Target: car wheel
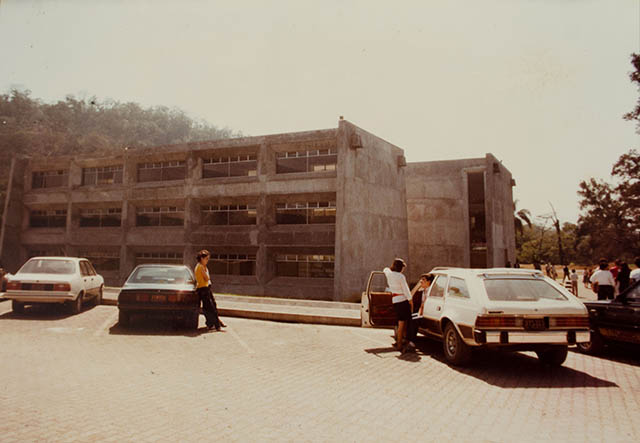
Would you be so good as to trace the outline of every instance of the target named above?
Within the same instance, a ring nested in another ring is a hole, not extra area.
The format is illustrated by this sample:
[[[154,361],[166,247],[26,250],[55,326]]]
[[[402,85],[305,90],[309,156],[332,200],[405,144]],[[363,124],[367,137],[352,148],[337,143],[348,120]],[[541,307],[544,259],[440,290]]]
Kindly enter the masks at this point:
[[[24,303],[14,300],[12,300],[12,308],[13,312],[17,314],[21,314],[24,313]]]
[[[83,301],[83,293],[80,293],[76,299],[76,300],[71,302],[71,312],[74,314],[78,314],[82,311]]]
[[[199,320],[199,313],[197,312],[193,312],[195,313],[190,313],[186,314],[184,321],[184,322],[186,329],[198,330]]]
[[[568,346],[559,346],[553,348],[540,351],[536,351],[536,353],[540,362],[546,365],[553,366],[561,366],[566,359],[568,352]]]
[[[100,305],[102,304],[103,294],[103,285],[101,285],[95,298],[95,305]]]
[[[577,343],[577,347],[580,352],[593,355],[599,353],[603,350],[604,346],[604,342],[600,334],[596,331],[591,331],[590,338],[592,339],[588,342],[582,343]]]
[[[443,345],[445,357],[448,362],[454,365],[463,365],[471,360],[471,348],[462,340],[455,327],[452,323],[448,322],[444,330]]]
[[[122,326],[128,326],[130,323],[130,316],[127,312],[120,310],[119,312],[119,316],[118,323]]]

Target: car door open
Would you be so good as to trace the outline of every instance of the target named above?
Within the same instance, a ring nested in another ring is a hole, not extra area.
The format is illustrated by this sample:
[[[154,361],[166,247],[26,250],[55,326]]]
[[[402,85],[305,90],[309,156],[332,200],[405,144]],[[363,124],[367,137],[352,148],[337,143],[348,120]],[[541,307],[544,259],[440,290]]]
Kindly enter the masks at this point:
[[[392,305],[392,293],[387,290],[387,283],[385,274],[380,271],[372,271],[367,284],[366,295],[368,300],[369,312],[369,321],[372,326],[380,327],[389,326],[395,326],[397,323],[397,317]]]

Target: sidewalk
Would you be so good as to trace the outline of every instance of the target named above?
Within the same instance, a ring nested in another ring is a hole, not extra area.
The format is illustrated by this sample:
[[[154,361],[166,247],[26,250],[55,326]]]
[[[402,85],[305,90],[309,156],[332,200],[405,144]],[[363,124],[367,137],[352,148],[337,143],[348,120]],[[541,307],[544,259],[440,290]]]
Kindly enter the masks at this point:
[[[290,299],[286,299],[219,294],[215,294],[215,298],[220,315],[225,316],[288,322],[323,324],[332,325],[361,326],[360,303],[352,303]],[[103,305],[116,305],[120,288],[112,287],[106,287],[103,296]]]

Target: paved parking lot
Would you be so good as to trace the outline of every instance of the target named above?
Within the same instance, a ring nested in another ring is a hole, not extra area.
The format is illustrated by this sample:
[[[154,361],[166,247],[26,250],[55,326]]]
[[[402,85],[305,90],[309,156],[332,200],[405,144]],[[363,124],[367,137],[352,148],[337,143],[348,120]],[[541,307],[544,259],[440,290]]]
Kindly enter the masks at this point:
[[[110,306],[94,306],[73,317],[58,309],[28,309],[23,317],[12,314],[9,301],[0,303],[0,441],[62,440],[67,441],[201,441],[205,440],[364,441],[640,441],[640,357],[626,358],[627,351],[612,351],[603,359],[571,352],[563,368],[553,369],[541,366],[533,355],[482,353],[471,368],[455,369],[443,363],[440,345],[421,339],[417,352],[402,357],[391,349],[390,331],[350,327],[290,324],[225,317],[229,329],[219,333],[191,333],[175,329],[170,322],[143,321],[124,331],[117,323],[117,308]]]

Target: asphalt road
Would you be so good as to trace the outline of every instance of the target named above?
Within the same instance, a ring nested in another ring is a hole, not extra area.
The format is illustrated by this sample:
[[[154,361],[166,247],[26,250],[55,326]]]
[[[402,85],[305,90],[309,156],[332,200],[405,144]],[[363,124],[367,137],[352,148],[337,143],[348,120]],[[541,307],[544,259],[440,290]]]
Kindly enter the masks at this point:
[[[12,314],[9,301],[0,305],[0,441],[211,441],[220,439],[238,441],[640,441],[640,356],[630,357],[627,350],[612,350],[603,357],[590,357],[572,351],[563,367],[553,369],[540,365],[533,354],[480,353],[473,366],[459,370],[444,363],[440,344],[422,338],[416,352],[402,356],[391,348],[390,331],[350,327],[281,323],[225,317],[228,328],[223,332],[205,332],[202,315],[198,333],[179,330],[170,321],[140,321],[128,330],[117,325],[117,309],[112,306],[89,307],[74,317],[57,308],[28,308],[23,316]]]

